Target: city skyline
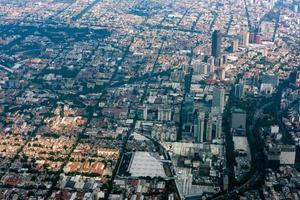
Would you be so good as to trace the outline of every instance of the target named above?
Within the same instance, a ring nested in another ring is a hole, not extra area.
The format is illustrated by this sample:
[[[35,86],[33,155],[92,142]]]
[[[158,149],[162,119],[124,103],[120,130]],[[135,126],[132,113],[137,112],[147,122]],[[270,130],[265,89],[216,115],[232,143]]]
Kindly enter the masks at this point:
[[[300,155],[300,0],[102,0],[0,0],[0,199],[27,200],[126,200],[186,200],[197,199],[227,200],[299,199]]]

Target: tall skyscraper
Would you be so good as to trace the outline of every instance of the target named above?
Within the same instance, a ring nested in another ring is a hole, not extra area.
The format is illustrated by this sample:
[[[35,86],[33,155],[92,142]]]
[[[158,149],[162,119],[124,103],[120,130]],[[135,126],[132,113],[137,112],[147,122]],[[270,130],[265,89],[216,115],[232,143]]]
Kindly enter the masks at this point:
[[[194,130],[194,138],[197,140],[195,141],[201,143],[204,142],[205,120],[205,114],[204,112],[200,112],[197,117],[195,121]]]
[[[248,47],[249,45],[249,31],[248,33],[247,31],[243,33],[243,45],[244,47]]]
[[[238,45],[239,41],[237,40],[233,40],[231,43],[231,52],[233,53],[237,51],[238,49]]]
[[[222,35],[220,31],[219,30],[215,30],[212,34],[212,38],[211,55],[214,57],[220,57],[221,55],[221,51],[222,39]]]
[[[149,107],[145,106],[143,112],[143,116],[144,120],[147,120],[148,116],[148,108]]]
[[[163,108],[159,108],[158,111],[158,121],[170,121],[171,119],[172,110],[170,108],[162,107]]]
[[[256,44],[262,44],[261,38],[262,40],[262,34],[256,34],[255,41]]]
[[[214,86],[213,92],[213,96],[212,107],[216,107],[220,109],[218,110],[222,113],[224,109],[225,94],[225,90],[223,88],[215,87]]]
[[[192,131],[192,127],[194,122],[194,99],[193,95],[189,94],[185,97],[185,101],[183,102],[182,111],[182,127],[184,134],[182,135],[189,134],[194,134],[190,131]]]
[[[213,113],[209,113],[208,116],[206,123],[206,141],[210,141],[212,140],[212,136],[213,122]]]
[[[239,83],[235,85],[235,97],[240,98],[242,98],[243,97],[245,93],[244,84],[243,83]]]
[[[219,69],[218,67],[217,74],[217,78],[220,80],[224,80],[225,79],[226,71],[225,73],[225,68],[221,67]]]
[[[221,138],[222,134],[222,115],[221,114],[217,116],[216,123],[215,128],[216,126],[216,132],[215,130],[216,133],[215,138]]]
[[[251,44],[255,43],[256,33],[255,32],[251,32],[249,37],[249,41]]]

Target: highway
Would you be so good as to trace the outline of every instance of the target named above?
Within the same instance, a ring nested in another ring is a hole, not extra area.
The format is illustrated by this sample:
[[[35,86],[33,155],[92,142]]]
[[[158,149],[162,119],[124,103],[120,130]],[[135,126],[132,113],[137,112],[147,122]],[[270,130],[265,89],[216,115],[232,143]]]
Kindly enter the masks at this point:
[[[252,157],[252,164],[251,162],[252,167],[255,167],[253,174],[245,183],[240,186],[236,187],[224,194],[220,194],[220,196],[217,196],[211,199],[215,200],[232,199],[233,199],[235,195],[244,193],[245,191],[249,190],[254,186],[256,186],[259,181],[264,178],[264,174],[263,173],[265,166],[265,164],[263,148],[258,148],[261,142],[261,138],[257,135],[256,131],[257,127],[256,124],[258,120],[263,114],[264,109],[272,104],[272,102],[263,105],[255,111],[250,128],[249,133],[254,135],[254,143],[249,143],[251,149]],[[260,163],[259,165],[253,164],[255,163]]]

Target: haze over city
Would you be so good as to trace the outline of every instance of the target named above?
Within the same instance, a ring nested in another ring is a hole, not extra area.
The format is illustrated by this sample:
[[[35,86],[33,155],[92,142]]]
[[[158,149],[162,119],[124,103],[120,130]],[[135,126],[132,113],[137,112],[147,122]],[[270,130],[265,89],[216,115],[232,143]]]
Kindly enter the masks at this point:
[[[300,198],[300,0],[42,0],[0,0],[0,200],[187,200],[296,200]]]

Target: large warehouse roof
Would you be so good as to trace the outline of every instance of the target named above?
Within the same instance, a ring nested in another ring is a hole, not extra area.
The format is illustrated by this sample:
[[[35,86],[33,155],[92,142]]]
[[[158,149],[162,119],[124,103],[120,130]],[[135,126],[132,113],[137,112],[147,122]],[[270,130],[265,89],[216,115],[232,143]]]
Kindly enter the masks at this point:
[[[133,177],[147,177],[145,176],[154,177],[166,177],[163,166],[162,162],[157,159],[152,155],[148,152],[143,152],[139,151],[134,153],[133,154],[131,162],[129,169],[129,171]]]

